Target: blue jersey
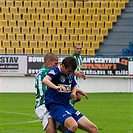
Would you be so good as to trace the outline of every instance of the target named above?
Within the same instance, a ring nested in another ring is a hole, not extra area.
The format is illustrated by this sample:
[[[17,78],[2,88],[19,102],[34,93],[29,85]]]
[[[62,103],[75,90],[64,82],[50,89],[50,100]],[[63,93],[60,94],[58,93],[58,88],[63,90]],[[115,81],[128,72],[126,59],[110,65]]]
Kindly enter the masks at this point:
[[[77,82],[75,81],[74,74],[68,75],[70,76],[66,76],[60,71],[60,67],[55,67],[57,68],[51,68],[47,74],[50,78],[51,77],[52,80],[51,80],[53,84],[55,84],[57,86],[62,85],[60,86],[65,86],[67,88],[67,92],[59,92],[59,91],[52,88],[47,87],[47,89],[45,95],[45,102],[47,109],[48,107],[48,105],[52,103],[60,105],[65,105],[65,106],[69,104],[69,99],[71,92],[71,88],[77,85]]]

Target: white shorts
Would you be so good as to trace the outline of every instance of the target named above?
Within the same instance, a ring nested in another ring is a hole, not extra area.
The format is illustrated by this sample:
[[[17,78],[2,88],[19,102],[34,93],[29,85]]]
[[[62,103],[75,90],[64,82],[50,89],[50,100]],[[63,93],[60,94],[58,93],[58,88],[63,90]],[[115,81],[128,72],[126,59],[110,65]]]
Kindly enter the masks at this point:
[[[48,123],[48,118],[52,118],[50,114],[50,113],[45,106],[45,104],[44,104],[42,105],[41,105],[35,109],[35,113],[36,115],[40,120],[42,123],[43,129],[44,131]],[[57,122],[56,123],[56,124],[57,129],[60,124]]]

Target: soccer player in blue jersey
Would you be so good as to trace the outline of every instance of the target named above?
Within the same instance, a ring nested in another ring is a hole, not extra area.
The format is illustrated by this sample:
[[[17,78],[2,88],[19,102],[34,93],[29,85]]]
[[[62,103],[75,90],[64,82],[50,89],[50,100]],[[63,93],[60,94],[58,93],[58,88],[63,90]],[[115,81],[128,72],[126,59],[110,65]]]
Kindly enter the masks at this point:
[[[61,125],[66,127],[68,129],[64,132],[67,133],[75,133],[77,129],[78,128],[79,128],[88,132],[89,133],[98,133],[98,129],[96,125],[93,123],[91,121],[78,111],[73,108],[74,107],[70,105],[69,100],[71,98],[75,100],[76,96],[76,94],[77,82],[75,81],[74,74],[73,74],[77,66],[75,58],[71,56],[67,57],[62,61],[62,65],[55,68],[51,68],[47,74],[41,82],[48,86],[45,94],[45,104],[51,115],[53,119],[60,123]]]

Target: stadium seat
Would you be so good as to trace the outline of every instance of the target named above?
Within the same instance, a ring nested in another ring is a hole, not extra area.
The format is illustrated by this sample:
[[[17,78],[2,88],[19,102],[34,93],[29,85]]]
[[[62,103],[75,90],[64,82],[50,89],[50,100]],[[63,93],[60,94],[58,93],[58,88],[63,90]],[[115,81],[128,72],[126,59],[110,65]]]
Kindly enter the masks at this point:
[[[23,48],[27,48],[28,46],[28,41],[20,41],[20,47]]]
[[[79,21],[79,27],[82,28],[88,27],[87,24],[87,22],[85,21]]]
[[[94,41],[93,43],[92,41],[92,45],[91,48],[95,49],[99,49],[99,42]]]
[[[55,41],[48,41],[47,46],[49,48],[55,48],[56,46]]]
[[[4,48],[8,47],[9,49],[10,45],[10,41],[6,40],[3,41],[3,46]]]
[[[89,8],[88,10],[88,14],[94,15],[95,13],[96,15],[96,8]]]
[[[104,22],[102,21],[97,21],[96,23],[96,27],[99,28],[104,28]]]
[[[12,20],[12,14],[6,13],[5,15],[5,19],[8,20]]]
[[[65,28],[59,28],[61,27],[57,28],[57,34],[65,34]]]
[[[87,41],[91,42],[95,41],[95,35],[90,35],[92,34],[88,35],[87,36]]]
[[[92,7],[95,8],[99,8],[100,6],[100,2],[98,1],[93,1],[92,3]]]
[[[84,48],[87,49],[85,48],[89,49],[90,47],[90,42],[88,41],[84,41],[83,44],[83,48]]]
[[[54,14],[61,14],[61,8],[55,7],[54,8]],[[62,10],[62,11],[64,15],[63,9],[65,9],[64,7]]]
[[[74,34],[72,35],[72,33],[70,36],[70,40],[73,41],[77,41],[78,39],[78,35]]]
[[[73,21],[74,19],[74,15],[72,14],[67,14],[66,16],[66,20],[69,21]]]
[[[4,33],[11,33],[11,27],[4,27]]]
[[[84,7],[83,6],[83,2],[82,1],[78,1],[75,3],[75,7],[80,8]]]
[[[59,8],[63,8],[66,7],[66,2],[64,1],[58,1],[58,6]]]
[[[91,20],[91,15],[89,14],[84,14],[84,20],[87,21],[91,21],[92,19]]]
[[[67,7],[72,8],[74,7],[74,2],[72,1],[68,1],[67,3]]]
[[[88,14],[88,12],[87,8],[80,8],[79,13],[80,11],[80,15]],[[77,12],[77,14],[78,14],[78,13]]]
[[[95,50],[91,48],[92,49],[87,49],[87,55],[92,56],[96,55],[95,54]]]
[[[40,19],[41,21],[48,20],[48,14],[40,14]]]
[[[23,54],[24,53],[23,48],[17,47],[15,49],[15,53],[18,54]]]
[[[32,1],[32,6],[35,7],[39,7],[40,3],[39,5],[39,1]]]
[[[65,15],[63,14],[58,14],[58,17],[57,17],[59,21],[65,21]]]
[[[51,52],[50,48],[43,48],[42,50],[42,54],[46,54],[50,52]]]
[[[84,3],[84,8],[91,8],[91,2],[89,1],[85,2]]]
[[[72,48],[69,49],[69,54],[73,54],[74,53],[74,49]]]
[[[14,54],[14,48],[6,48],[7,54]]]
[[[84,34],[80,34],[79,37],[79,41],[84,41],[82,42],[86,41],[86,35]]]
[[[113,15],[109,15],[109,21],[113,22],[117,22],[117,15],[111,14]]]
[[[104,14],[104,10],[106,9],[102,8],[96,8],[97,12],[95,12],[99,15]]]
[[[103,28],[100,30],[100,34],[106,36],[108,35],[108,28]]]
[[[117,7],[117,2],[115,1],[111,2],[109,2],[109,7],[114,9],[115,8]]]
[[[30,27],[34,27],[35,25],[34,26],[34,21],[30,20],[27,21],[27,26]]]
[[[75,20],[78,21],[82,21],[83,20],[83,16],[81,14],[77,14],[76,16],[75,14]]]
[[[19,42],[20,41],[12,41],[11,47],[16,48],[20,47]]]
[[[32,54],[33,52],[32,53],[32,48],[24,48],[24,54]]]
[[[44,9],[40,7],[37,7],[36,9],[36,13],[39,14],[44,14]]]
[[[53,8],[57,7],[57,1],[49,1],[49,6]]]
[[[7,24],[7,20],[1,20],[1,24],[4,28],[4,26],[9,26]]]
[[[34,48],[34,54],[42,54],[42,51],[41,50],[43,49],[39,48]]]
[[[44,34],[44,40],[46,41],[50,41],[51,39],[51,34]]]
[[[48,31],[47,27],[40,27],[39,29],[39,33],[42,34],[47,34],[48,32]]]
[[[80,35],[78,34],[82,34],[82,28],[75,28],[74,32],[75,30],[75,34]]]
[[[25,27],[25,20],[18,20],[18,26],[21,27]]]
[[[113,8],[105,8],[105,14],[107,15],[111,15],[112,14],[114,9],[115,9],[117,8],[111,9]]]
[[[22,27],[22,33],[25,34],[29,34],[29,27]],[[34,33],[33,31],[32,33]]]
[[[46,41],[39,41],[38,47],[41,48],[46,48],[47,46],[46,45]]]
[[[119,8],[114,8],[114,14],[118,16],[122,15],[121,14],[121,9]]]
[[[69,35],[67,34],[62,34],[61,36],[61,40],[64,41],[69,41]]]
[[[102,41],[103,43],[104,37],[103,35],[96,35],[96,41],[101,43]]]
[[[125,2],[118,2],[118,8],[123,9],[125,9]]]
[[[74,34],[74,28],[73,27],[70,27],[66,28],[66,34]]]
[[[59,41],[60,39],[60,35],[58,34],[52,34],[52,40],[55,41]]]
[[[83,48],[82,49],[81,55],[86,55],[86,50],[87,49]]]
[[[52,47],[51,52],[58,55],[60,54],[60,52],[59,48],[53,48]]]
[[[33,39],[33,34],[26,34],[26,40],[28,41],[32,41]]]
[[[69,54],[68,49],[69,48],[61,48],[61,55],[68,55]]]
[[[22,7],[22,1],[15,1],[15,6],[18,7]]]
[[[101,21],[105,21],[104,22],[108,21],[108,15],[104,14],[105,15],[101,15]]]
[[[66,15],[69,14],[70,14],[70,8],[62,8],[62,14]]]
[[[44,27],[52,27],[52,22],[50,21],[44,21]]]
[[[55,28],[59,28],[61,24],[60,25],[60,21],[53,21],[53,27]]]
[[[57,41],[56,43],[56,47],[58,48],[62,48],[60,49],[64,48],[64,41]]]
[[[91,34],[91,28],[83,28],[83,34],[87,34],[85,35],[89,34],[87,35]]]
[[[105,22],[105,27],[109,29],[112,29],[113,27],[112,22],[108,21]]]
[[[48,6],[48,1],[41,1],[41,7],[43,8],[47,8]]]
[[[70,27],[70,22],[68,21],[62,21],[62,26],[63,28],[67,28]],[[71,23],[72,25],[72,22]]]
[[[16,39],[18,41],[23,41],[24,39],[24,34],[17,34]],[[14,40],[15,40],[15,39],[14,38]]]
[[[92,34],[94,35],[98,35],[99,33],[99,28],[92,28]]]
[[[2,40],[6,40],[6,34],[0,34],[0,38],[1,42]]]
[[[52,27],[49,27],[48,29],[48,33],[51,34],[56,34],[56,29]]]
[[[31,7],[28,7],[28,13],[30,14],[34,13],[33,14],[35,13],[35,8]]]
[[[51,21],[55,21],[56,19],[56,14],[49,14],[49,20]]]
[[[65,46],[67,48],[73,48],[73,42],[71,41],[66,41]]]
[[[19,7],[19,13],[21,14],[25,14],[26,12],[26,8],[24,7]]]
[[[15,34],[20,33],[20,27],[13,27],[13,33],[17,33]]]
[[[79,8],[71,8],[71,13],[74,15],[79,14]]]
[[[15,34],[8,34],[8,40],[12,41],[15,40]]]
[[[36,48],[37,46],[37,41],[39,41],[35,39],[36,41],[30,41],[30,48]]]
[[[0,54],[5,54],[5,48],[0,48]]]

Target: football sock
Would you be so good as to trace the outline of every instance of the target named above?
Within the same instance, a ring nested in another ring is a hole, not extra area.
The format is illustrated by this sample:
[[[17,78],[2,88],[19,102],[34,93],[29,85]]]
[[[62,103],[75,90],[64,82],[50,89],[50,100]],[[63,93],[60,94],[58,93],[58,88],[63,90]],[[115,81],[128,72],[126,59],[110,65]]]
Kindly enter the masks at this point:
[[[63,133],[75,133],[69,130],[67,130]]]

